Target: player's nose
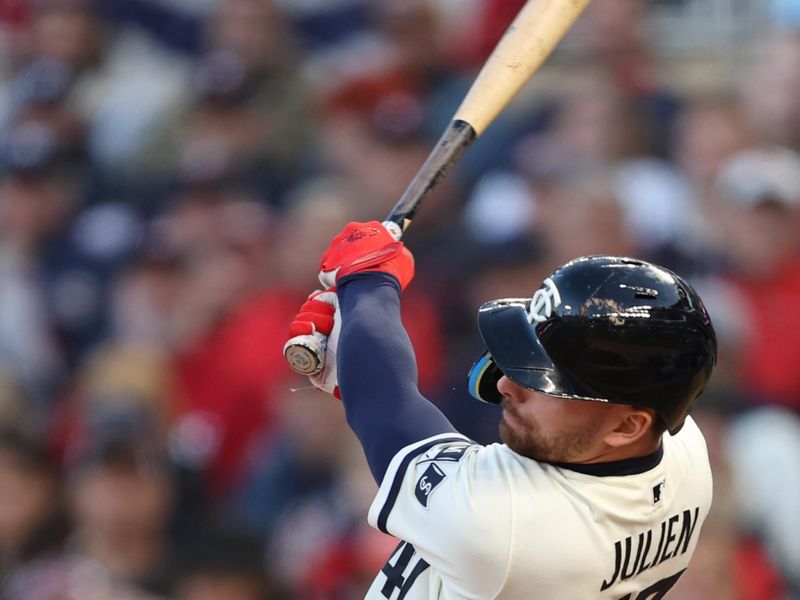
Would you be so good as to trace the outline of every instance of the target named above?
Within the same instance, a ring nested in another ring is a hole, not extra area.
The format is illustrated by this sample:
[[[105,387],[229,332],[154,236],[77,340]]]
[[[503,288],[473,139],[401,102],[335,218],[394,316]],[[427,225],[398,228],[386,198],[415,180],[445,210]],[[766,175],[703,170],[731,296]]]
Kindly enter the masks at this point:
[[[497,387],[498,391],[506,401],[512,401],[518,403],[524,401],[525,397],[525,390],[504,375],[497,381]]]

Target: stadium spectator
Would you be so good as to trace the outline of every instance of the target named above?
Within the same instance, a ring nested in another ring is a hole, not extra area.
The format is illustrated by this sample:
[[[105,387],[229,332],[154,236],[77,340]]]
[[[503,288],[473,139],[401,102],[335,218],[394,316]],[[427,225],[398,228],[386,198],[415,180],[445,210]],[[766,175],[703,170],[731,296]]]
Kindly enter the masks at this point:
[[[729,281],[735,293],[742,299],[745,312],[738,317],[746,326],[745,338],[739,349],[739,364],[747,366],[741,371],[738,382],[747,399],[746,410],[732,421],[729,440],[730,464],[747,524],[763,537],[768,550],[790,585],[798,586],[797,575],[800,571],[800,547],[795,536],[787,533],[799,527],[797,506],[800,501],[800,480],[794,467],[789,464],[800,451],[800,381],[795,366],[800,360],[800,337],[786,333],[798,331],[800,323],[794,307],[800,295],[800,239],[797,235],[800,218],[800,156],[785,148],[767,147],[748,150],[734,156],[723,168],[719,177],[720,217],[726,254],[731,267]]]

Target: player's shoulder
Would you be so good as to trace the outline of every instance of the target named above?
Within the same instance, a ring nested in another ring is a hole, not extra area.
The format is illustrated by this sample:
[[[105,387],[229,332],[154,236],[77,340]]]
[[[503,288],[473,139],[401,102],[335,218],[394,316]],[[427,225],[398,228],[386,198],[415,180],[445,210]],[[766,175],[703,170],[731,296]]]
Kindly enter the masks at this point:
[[[512,497],[495,448],[481,445],[459,434],[442,434],[409,445],[397,453],[391,462],[368,513],[368,523],[377,529],[403,540],[405,545],[379,576],[377,589],[385,590],[402,573],[403,577],[414,577],[424,571],[433,581],[437,578],[446,584],[454,597],[494,598],[502,587],[508,568],[514,519]],[[419,583],[424,593],[428,591],[425,583]]]
[[[683,426],[677,433],[673,434],[665,433],[663,437],[663,442],[665,451],[682,456],[692,455],[696,460],[699,456],[707,456],[707,448],[705,438],[702,432],[694,419],[690,416],[686,418]]]
[[[480,504],[482,496],[496,494],[497,490],[507,486],[503,482],[508,479],[511,470],[508,465],[514,460],[502,445],[496,444],[485,446],[457,433],[437,435],[409,445],[399,451],[392,460],[381,483],[373,508],[380,506],[380,515],[374,515],[377,526],[382,529],[386,518],[398,501],[405,497],[427,510],[434,508],[441,489],[448,489],[447,496],[451,499],[469,495],[471,507]]]
[[[687,417],[684,426],[675,435],[665,434],[663,438],[664,458],[664,469],[672,474],[673,479],[680,481],[693,482],[697,486],[704,489],[710,495],[712,476],[706,441],[700,429],[694,419]]]

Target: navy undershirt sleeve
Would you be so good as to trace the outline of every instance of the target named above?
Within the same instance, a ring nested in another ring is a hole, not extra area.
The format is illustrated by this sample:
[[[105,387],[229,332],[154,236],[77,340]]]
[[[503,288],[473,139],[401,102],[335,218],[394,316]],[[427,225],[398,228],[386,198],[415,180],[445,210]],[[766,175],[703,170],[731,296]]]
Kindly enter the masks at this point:
[[[380,483],[391,460],[398,451],[410,444],[438,434],[457,431],[444,415],[419,392],[416,361],[413,349],[400,317],[400,289],[396,278],[382,273],[365,273],[346,276],[336,284],[342,318],[342,327],[339,340],[337,365],[339,386],[348,422],[363,446],[373,476]]]

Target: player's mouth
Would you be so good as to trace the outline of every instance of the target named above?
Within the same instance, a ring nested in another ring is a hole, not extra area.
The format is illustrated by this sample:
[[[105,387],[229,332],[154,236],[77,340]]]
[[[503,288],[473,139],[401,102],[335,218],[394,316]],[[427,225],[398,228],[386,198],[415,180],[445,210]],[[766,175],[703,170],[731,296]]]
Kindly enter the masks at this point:
[[[503,410],[502,414],[502,418],[506,423],[508,425],[515,428],[519,428],[525,426],[521,419],[508,405],[504,400],[501,405]]]

